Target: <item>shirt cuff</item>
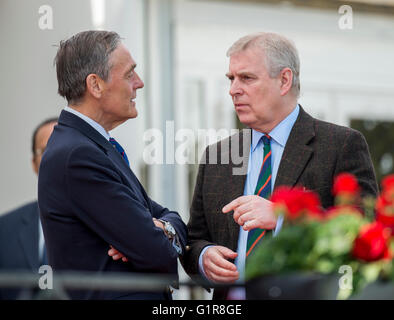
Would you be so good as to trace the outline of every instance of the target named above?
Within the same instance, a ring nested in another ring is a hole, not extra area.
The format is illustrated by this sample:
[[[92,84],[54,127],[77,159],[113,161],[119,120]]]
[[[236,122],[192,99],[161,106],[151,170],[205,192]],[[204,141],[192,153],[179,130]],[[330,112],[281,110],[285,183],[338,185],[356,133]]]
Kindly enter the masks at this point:
[[[175,230],[175,236],[171,239],[169,238],[174,249],[175,249],[178,254],[178,256],[183,255],[182,245],[181,244],[180,239],[176,230],[173,226],[168,220],[162,219],[157,219],[160,221],[164,224],[167,223]],[[165,230],[164,232],[167,237],[169,237],[168,236]]]
[[[199,271],[201,275],[203,275],[204,279],[205,278],[208,282],[209,280],[206,275],[205,272],[203,265],[203,261],[202,261],[204,253],[207,252],[205,251],[211,247],[213,247],[213,245],[209,245],[209,246],[204,247],[200,254],[199,259]]]
[[[274,231],[273,236],[274,237],[279,233],[282,227],[284,219],[284,216],[283,215],[279,215],[277,221],[276,226]]]
[[[178,234],[176,234],[172,241],[172,245],[177,252],[178,254],[178,256],[183,255],[183,252],[181,244],[179,238]]]

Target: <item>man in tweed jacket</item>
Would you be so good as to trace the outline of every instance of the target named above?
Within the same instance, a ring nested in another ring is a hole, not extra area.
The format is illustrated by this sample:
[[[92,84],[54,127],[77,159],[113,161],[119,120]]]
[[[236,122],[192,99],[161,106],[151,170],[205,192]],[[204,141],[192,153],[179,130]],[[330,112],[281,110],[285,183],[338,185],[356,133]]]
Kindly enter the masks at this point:
[[[252,194],[257,180],[256,168],[261,167],[261,149],[258,141],[265,133],[271,137],[272,155],[272,177],[271,184],[273,190],[282,185],[292,186],[300,185],[319,194],[323,207],[327,208],[333,205],[333,197],[331,193],[333,178],[341,172],[349,172],[356,176],[364,194],[376,195],[377,189],[376,178],[365,139],[358,131],[318,120],[310,116],[297,102],[299,94],[299,60],[297,51],[292,43],[280,35],[269,33],[260,33],[240,38],[229,50],[230,64],[227,76],[231,80],[230,92],[238,117],[248,128],[233,136],[207,148],[200,164],[193,198],[188,226],[189,238],[187,251],[183,259],[183,265],[187,273],[194,279],[202,277],[214,284],[228,284],[243,280],[245,264],[245,241],[248,231],[255,228],[260,228],[279,232],[282,223],[273,213],[270,201]],[[214,299],[229,298],[227,290],[215,289]],[[245,291],[240,289],[232,297],[241,299],[245,298]]]

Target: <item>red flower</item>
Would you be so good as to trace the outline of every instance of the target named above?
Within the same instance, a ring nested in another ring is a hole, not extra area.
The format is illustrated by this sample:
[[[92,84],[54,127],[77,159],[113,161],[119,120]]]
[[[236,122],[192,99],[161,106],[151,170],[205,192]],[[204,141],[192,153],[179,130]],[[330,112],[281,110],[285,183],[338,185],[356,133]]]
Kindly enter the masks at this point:
[[[359,193],[360,189],[358,182],[354,175],[347,173],[340,173],[334,180],[334,182],[332,190],[333,195],[336,196],[341,194],[345,194],[356,195]]]
[[[394,206],[394,174],[390,175],[389,175],[384,178],[381,183],[382,187],[382,195],[387,202],[391,202],[391,205]]]
[[[352,215],[360,217],[364,216],[363,215],[359,208],[354,206],[349,205],[345,205],[343,206],[337,206],[329,208],[325,213],[324,218],[327,220],[333,219],[338,216],[346,214],[347,215]]]
[[[304,188],[298,187],[292,188],[283,186],[278,188],[272,195],[271,200],[276,207],[283,205],[287,208],[287,213],[290,219],[295,219],[306,213],[310,215],[315,217],[319,217],[321,213],[321,205],[320,200],[317,194],[313,192],[305,190]]]
[[[394,235],[394,215],[391,216],[389,215],[382,214],[378,212],[376,220],[383,224],[385,226],[391,229]]]
[[[383,191],[384,190],[390,190],[394,189],[394,174],[393,174],[386,176],[381,183]]]
[[[390,202],[386,200],[386,198],[382,195],[377,198],[376,205],[376,220],[380,222],[387,227],[391,228],[394,235],[394,202]]]
[[[376,205],[376,220],[380,222],[387,227],[391,228],[394,233],[394,174],[387,176],[383,179],[381,184],[382,186],[382,190],[381,195],[377,198]]]
[[[390,259],[391,257],[388,245],[388,240],[390,236],[390,230],[386,228],[379,222],[373,222],[373,223],[365,225],[360,230],[359,234],[354,243],[353,250],[353,256],[358,259],[369,262],[370,261],[375,261],[383,259]]]

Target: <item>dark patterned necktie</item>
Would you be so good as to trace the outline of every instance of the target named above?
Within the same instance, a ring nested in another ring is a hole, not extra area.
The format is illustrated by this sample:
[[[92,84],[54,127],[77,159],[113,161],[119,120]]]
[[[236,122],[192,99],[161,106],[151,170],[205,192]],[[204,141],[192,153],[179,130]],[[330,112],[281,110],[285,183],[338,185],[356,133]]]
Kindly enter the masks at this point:
[[[272,154],[270,145],[271,137],[267,135],[260,137],[264,144],[264,158],[261,167],[254,195],[255,194],[267,199],[271,196],[271,178],[272,174],[271,167],[271,154]],[[247,244],[246,257],[247,258],[254,248],[264,236],[266,231],[267,230],[257,228],[249,231],[248,234]]]
[[[125,152],[121,145],[113,138],[112,137],[108,140],[121,155],[123,158],[127,163],[130,167],[129,161]]]

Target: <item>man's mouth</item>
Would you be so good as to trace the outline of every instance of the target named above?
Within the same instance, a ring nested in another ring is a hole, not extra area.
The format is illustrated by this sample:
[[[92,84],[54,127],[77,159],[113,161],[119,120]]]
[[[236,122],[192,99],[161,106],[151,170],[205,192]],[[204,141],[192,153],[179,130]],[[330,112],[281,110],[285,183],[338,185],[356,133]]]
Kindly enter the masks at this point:
[[[243,103],[234,103],[234,107],[237,108],[238,108],[249,106],[247,104]]]

